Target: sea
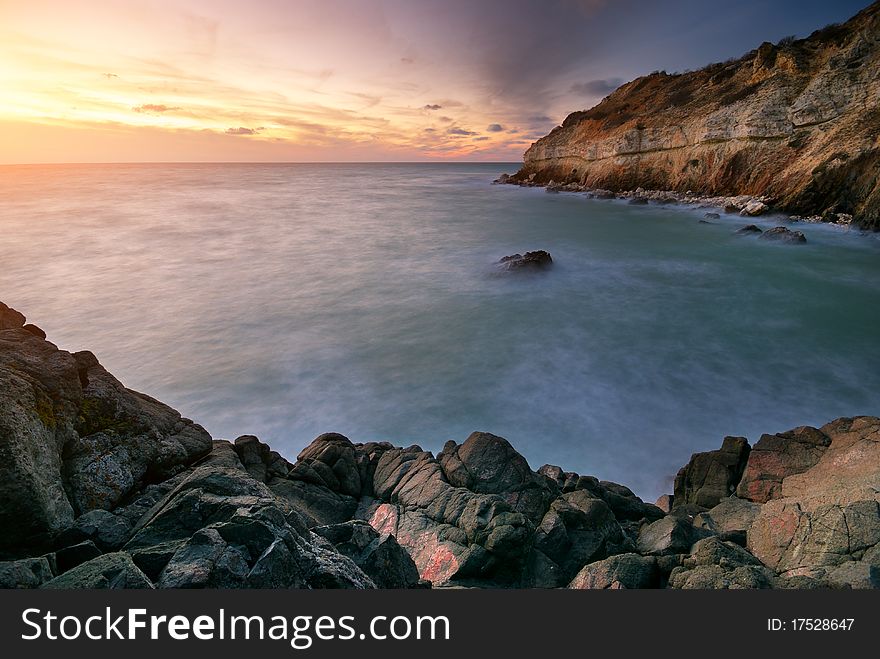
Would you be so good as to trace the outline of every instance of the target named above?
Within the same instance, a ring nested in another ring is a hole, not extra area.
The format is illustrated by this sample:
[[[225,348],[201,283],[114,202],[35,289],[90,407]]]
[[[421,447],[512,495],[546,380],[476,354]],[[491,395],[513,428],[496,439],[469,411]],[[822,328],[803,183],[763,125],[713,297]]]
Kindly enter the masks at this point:
[[[477,429],[506,437],[536,469],[546,463],[628,485],[647,501],[672,491],[673,476],[694,452],[718,448],[726,434],[750,438],[851,415],[880,413],[880,239],[845,227],[798,223],[808,242],[802,245],[779,244],[735,233],[747,222],[766,228],[786,223],[781,217],[744,218],[728,214],[701,224],[706,208],[642,205],[491,183],[500,173],[516,171],[516,163],[437,164],[149,164],[0,166],[0,300],[28,315],[61,349],[94,351],[104,366],[130,388],[147,393],[202,424],[217,439],[253,433],[291,460],[319,433],[339,431],[355,442],[380,441],[438,451],[449,438],[461,442]],[[551,252],[555,265],[545,272],[503,272],[495,263],[503,256],[540,248]]]

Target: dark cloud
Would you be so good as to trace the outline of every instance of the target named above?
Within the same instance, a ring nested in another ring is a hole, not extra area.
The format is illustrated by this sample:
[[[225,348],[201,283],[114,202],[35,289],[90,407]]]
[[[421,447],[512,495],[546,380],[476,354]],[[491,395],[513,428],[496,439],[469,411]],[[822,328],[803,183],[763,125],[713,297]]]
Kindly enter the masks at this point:
[[[182,108],[168,106],[161,104],[145,104],[133,107],[132,110],[137,113],[160,114],[162,113],[180,110]]]
[[[446,131],[448,135],[463,136],[473,136],[478,134],[476,132],[467,130],[459,127],[451,127]]]
[[[244,127],[229,128],[224,132],[228,135],[255,135],[264,128],[256,128],[256,129]]]
[[[528,117],[527,120],[530,123],[535,124],[552,122],[554,120],[550,117],[545,115],[533,115],[535,116]]]
[[[442,106],[438,104],[428,104],[423,107],[424,110],[433,111],[434,111],[442,109]]]
[[[573,93],[591,97],[600,96],[604,97],[619,87],[624,81],[619,78],[610,78],[606,79],[596,79],[585,82],[573,84],[569,90]]]
[[[501,132],[505,129],[502,125],[495,123],[488,125],[487,130],[489,132]]]
[[[489,137],[487,136],[481,136],[477,137],[475,137],[474,136],[473,141],[484,141],[489,139]]]

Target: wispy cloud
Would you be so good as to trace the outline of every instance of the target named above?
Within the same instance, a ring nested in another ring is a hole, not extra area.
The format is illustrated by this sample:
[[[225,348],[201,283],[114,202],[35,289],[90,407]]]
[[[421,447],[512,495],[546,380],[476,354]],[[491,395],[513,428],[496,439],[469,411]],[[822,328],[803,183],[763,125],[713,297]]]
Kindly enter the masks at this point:
[[[136,106],[132,108],[133,111],[138,113],[159,114],[181,110],[181,107],[169,106],[162,104],[141,104],[143,105]]]

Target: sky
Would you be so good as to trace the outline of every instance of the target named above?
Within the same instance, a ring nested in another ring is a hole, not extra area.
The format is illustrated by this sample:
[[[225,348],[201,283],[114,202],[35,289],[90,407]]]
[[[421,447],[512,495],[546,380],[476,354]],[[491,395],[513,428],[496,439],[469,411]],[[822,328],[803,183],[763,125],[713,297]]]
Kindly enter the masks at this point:
[[[803,36],[831,22],[842,22],[867,4],[866,0],[739,0],[502,0],[0,0],[0,163],[224,161],[518,161],[530,144],[560,123],[569,112],[592,107],[619,84],[655,70],[684,71],[740,55],[764,42],[792,35]]]

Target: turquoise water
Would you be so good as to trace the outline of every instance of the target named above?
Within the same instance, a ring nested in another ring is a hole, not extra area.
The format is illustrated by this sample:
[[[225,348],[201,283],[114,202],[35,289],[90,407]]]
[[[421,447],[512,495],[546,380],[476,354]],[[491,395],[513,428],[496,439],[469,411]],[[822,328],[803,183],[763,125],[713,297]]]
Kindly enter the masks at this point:
[[[254,433],[291,458],[318,433],[338,430],[356,441],[384,440],[436,450],[448,439],[462,440],[475,429],[506,436],[536,468],[546,462],[630,485],[646,499],[670,490],[672,476],[694,451],[716,448],[725,434],[758,435],[846,415],[880,413],[880,240],[834,227],[806,225],[807,246],[778,245],[732,234],[745,221],[728,215],[710,225],[697,223],[704,211],[638,206],[489,183],[500,171],[514,171],[514,165],[229,165],[76,166],[0,168],[0,300],[22,311],[64,349],[91,349],[125,385],[149,393],[203,424],[217,438]],[[557,263],[551,272],[532,276],[500,275],[491,264],[501,256],[531,249],[549,249]]]

